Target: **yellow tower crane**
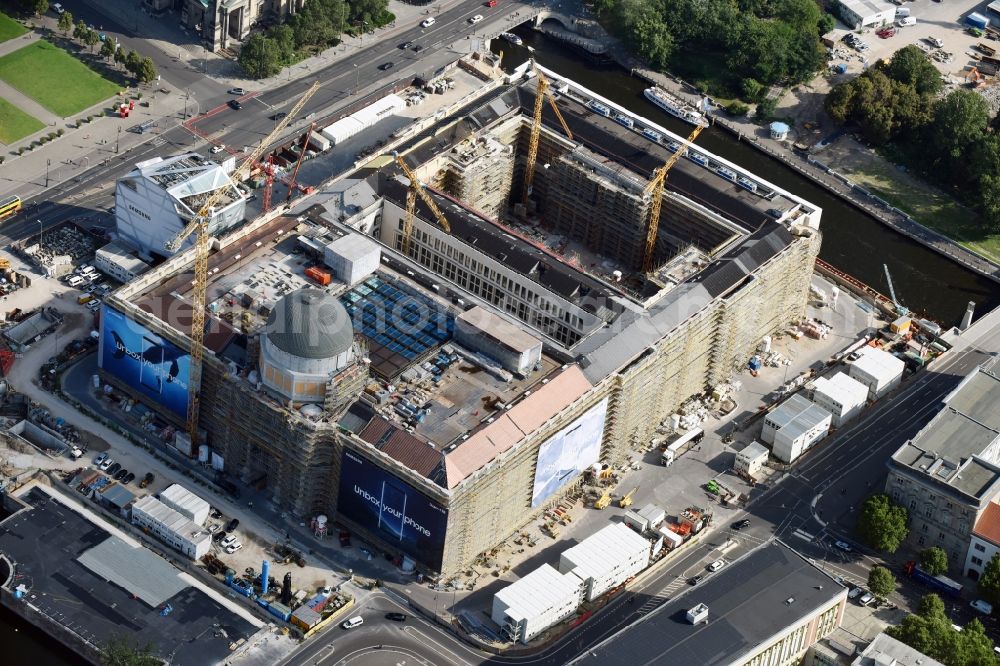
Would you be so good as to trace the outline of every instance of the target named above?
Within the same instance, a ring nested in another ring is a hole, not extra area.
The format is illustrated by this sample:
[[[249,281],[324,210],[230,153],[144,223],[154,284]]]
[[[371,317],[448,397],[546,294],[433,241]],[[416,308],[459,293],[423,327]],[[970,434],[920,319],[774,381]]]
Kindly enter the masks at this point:
[[[550,85],[548,81],[532,60],[532,67],[537,79],[537,86],[533,117],[533,122],[529,139],[529,145],[525,170],[525,178],[523,192],[523,203],[527,204],[528,199],[531,192],[537,157],[537,153],[542,123],[543,100],[547,99],[552,109],[560,123],[567,137],[572,140],[573,136],[556,104],[553,96],[549,89]]]
[[[667,174],[679,160],[704,128],[704,125],[698,125],[673,155],[669,158],[665,164],[656,171],[644,190],[644,196],[653,195],[649,210],[649,220],[647,224],[647,235],[644,250],[642,270],[647,274],[653,271],[653,262],[660,217],[660,212]]]
[[[217,190],[207,197],[192,220],[180,233],[165,244],[168,251],[176,252],[186,238],[195,232],[194,288],[191,300],[192,309],[190,337],[191,341],[186,428],[191,440],[192,448],[198,445],[199,399],[203,366],[206,300],[208,281],[208,256],[209,242],[208,225],[213,213],[213,207],[227,195],[230,189],[225,187]],[[291,121],[298,116],[299,112],[320,87],[318,80],[305,92],[292,109],[246,158],[243,162],[230,176],[233,182],[239,182],[247,176],[260,157]]]
[[[393,156],[404,172],[410,183],[406,201],[406,211],[404,222],[401,251],[404,255],[408,255],[412,233],[416,204],[416,197],[419,195],[423,201],[430,209],[444,231],[450,234],[450,225],[442,212],[431,197],[427,193],[413,172],[398,153],[394,151]]]

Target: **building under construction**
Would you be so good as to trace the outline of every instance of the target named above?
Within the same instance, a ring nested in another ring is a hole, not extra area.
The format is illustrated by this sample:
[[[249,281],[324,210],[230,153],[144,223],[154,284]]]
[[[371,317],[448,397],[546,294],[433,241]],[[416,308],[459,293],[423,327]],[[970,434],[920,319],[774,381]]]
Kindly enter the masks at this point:
[[[227,477],[265,489],[279,506],[304,520],[325,516],[357,531],[428,572],[448,575],[460,570],[562,497],[593,463],[621,461],[650,441],[657,426],[688,398],[724,382],[743,367],[762,339],[803,315],[814,258],[819,250],[819,208],[695,146],[670,170],[654,243],[649,247],[650,180],[684,140],[552,72],[544,72],[564,121],[546,108],[537,141],[537,167],[528,197],[524,192],[538,80],[527,65],[508,77],[490,79],[460,111],[410,132],[399,132],[382,153],[322,188],[296,218],[271,213],[214,242],[209,264],[207,352],[200,389],[202,444]],[[182,428],[187,409],[192,251],[184,252],[125,286],[107,300],[102,312],[100,362],[105,379],[155,408],[161,420]],[[189,441],[178,435],[177,446],[196,456]],[[651,250],[654,271],[642,271]]]

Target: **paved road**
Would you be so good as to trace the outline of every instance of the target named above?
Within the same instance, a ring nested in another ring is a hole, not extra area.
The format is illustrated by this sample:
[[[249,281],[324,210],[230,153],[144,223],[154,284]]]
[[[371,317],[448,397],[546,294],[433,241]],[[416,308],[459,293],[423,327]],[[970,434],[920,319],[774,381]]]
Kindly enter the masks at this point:
[[[495,656],[474,650],[443,629],[416,618],[410,620],[411,633],[383,629],[380,618],[386,608],[363,601],[355,613],[364,616],[366,632],[329,631],[309,643],[290,665],[312,663],[308,658],[324,655],[319,663],[400,664],[404,653],[421,663],[450,664],[561,664],[689,588],[687,578],[705,571],[705,565],[721,556],[732,560],[775,535],[850,584],[864,584],[871,564],[882,561],[852,540],[853,509],[868,495],[884,485],[886,458],[933,417],[934,407],[976,366],[1000,351],[1000,315],[992,314],[979,323],[947,357],[907,383],[899,392],[867,413],[854,425],[841,431],[796,467],[795,471],[755,500],[753,505],[733,519],[749,518],[752,526],[739,532],[724,524],[673,563],[607,605],[587,621],[581,628],[562,637],[544,650],[528,656]],[[901,593],[893,596],[893,601],[910,607],[927,589],[902,580]],[[952,603],[950,613],[959,625],[974,617],[966,603]],[[839,539],[849,542],[854,549],[848,554],[831,545]],[[373,648],[373,644],[398,650],[395,660]],[[987,630],[997,639],[997,624],[987,621]],[[420,649],[431,650],[436,656],[416,652]]]

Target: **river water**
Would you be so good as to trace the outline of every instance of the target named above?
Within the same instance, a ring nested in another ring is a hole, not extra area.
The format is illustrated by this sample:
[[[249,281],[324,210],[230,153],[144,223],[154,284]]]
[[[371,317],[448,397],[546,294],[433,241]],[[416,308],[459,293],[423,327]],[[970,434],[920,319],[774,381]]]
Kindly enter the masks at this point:
[[[888,265],[898,299],[904,306],[947,325],[958,325],[969,300],[977,302],[976,315],[981,315],[1000,305],[1000,285],[949,260],[900,234],[860,211],[780,162],[769,157],[720,128],[710,127],[697,138],[698,144],[822,208],[821,229],[823,236],[820,258],[887,295],[889,291],[882,264]],[[504,52],[504,66],[509,71],[533,55],[538,63],[578,82],[610,100],[654,121],[681,136],[687,136],[692,128],[647,101],[642,92],[649,85],[615,64],[599,64],[561,44],[532,30],[521,28],[516,32],[525,42],[520,48],[498,39],[493,41],[493,50]]]
[[[88,662],[19,617],[0,606],[0,643],[3,647],[4,655],[2,659],[3,666],[85,666]]]

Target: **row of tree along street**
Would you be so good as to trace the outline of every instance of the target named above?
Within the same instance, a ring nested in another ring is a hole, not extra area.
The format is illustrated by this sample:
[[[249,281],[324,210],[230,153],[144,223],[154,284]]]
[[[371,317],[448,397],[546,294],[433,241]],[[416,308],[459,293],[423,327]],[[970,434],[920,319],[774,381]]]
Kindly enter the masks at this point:
[[[396,18],[388,9],[388,0],[306,0],[300,11],[288,17],[284,23],[271,27],[264,33],[254,33],[241,48],[238,61],[247,77],[254,79],[265,78],[276,75],[285,67],[313,54],[339,44],[341,35],[363,33],[390,23]]]
[[[875,64],[854,80],[835,86],[826,98],[826,110],[836,122],[856,124],[869,142],[878,148],[884,156],[919,174],[929,182],[954,193],[980,210],[984,232],[1000,232],[1000,137],[992,131],[990,109],[984,97],[971,90],[956,90],[941,98],[943,83],[939,72],[918,47],[910,45],[896,52],[890,61]]]
[[[72,15],[69,11],[64,11],[58,18],[58,28],[64,35],[68,35],[72,30],[72,37],[89,47],[92,54],[97,44],[101,43],[100,54],[107,61],[116,63],[132,74],[139,83],[149,83],[157,78],[157,71],[151,58],[141,56],[134,50],[126,51],[121,45],[88,26],[81,20],[74,24]]]

